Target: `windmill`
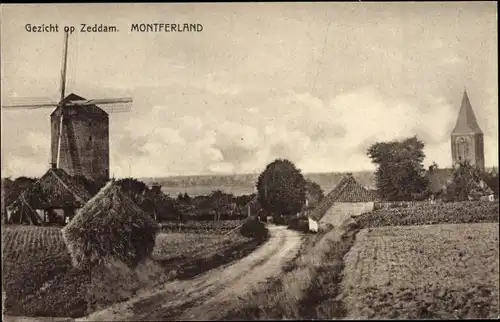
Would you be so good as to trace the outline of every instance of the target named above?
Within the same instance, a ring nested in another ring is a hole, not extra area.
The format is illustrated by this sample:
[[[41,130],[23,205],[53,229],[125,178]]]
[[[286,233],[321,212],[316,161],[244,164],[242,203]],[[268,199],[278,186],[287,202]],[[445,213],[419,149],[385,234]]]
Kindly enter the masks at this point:
[[[72,176],[83,176],[91,180],[109,180],[109,113],[124,112],[130,111],[130,106],[133,98],[114,98],[86,99],[75,94],[66,95],[66,80],[68,41],[68,33],[64,32],[63,57],[61,74],[60,97],[59,101],[54,101],[23,104],[2,105],[2,110],[15,109],[24,109],[55,108],[51,115],[51,167],[62,169]],[[113,109],[105,111],[96,105],[113,106]],[[122,104],[117,108],[117,104]]]

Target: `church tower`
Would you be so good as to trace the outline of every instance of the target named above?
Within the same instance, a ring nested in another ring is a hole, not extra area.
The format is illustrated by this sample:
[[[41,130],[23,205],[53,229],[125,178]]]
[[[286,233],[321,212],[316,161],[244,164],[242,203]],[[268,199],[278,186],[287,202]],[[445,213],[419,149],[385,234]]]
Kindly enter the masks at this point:
[[[484,151],[484,140],[483,133],[478,124],[466,91],[464,91],[461,107],[457,119],[455,127],[451,134],[451,146],[453,166],[462,161],[468,161],[471,165],[479,167],[483,172],[485,168]]]

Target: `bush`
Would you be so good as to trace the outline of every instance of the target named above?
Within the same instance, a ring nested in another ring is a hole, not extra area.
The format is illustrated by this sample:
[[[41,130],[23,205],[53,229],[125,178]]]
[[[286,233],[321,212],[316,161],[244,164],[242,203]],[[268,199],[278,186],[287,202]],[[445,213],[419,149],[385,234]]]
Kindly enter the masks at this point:
[[[155,244],[155,237],[159,227],[154,220],[140,209],[135,203],[122,193],[120,187],[111,181],[93,198],[82,208],[74,218],[63,230],[63,236],[71,256],[73,265],[77,267],[93,267],[110,258],[119,259],[132,268],[136,266],[138,262],[150,255]]]
[[[244,222],[240,228],[240,232],[243,236],[253,238],[260,239],[264,239],[268,237],[269,233],[267,229],[264,224],[265,223],[260,222],[256,217],[249,217],[248,219],[244,221]]]

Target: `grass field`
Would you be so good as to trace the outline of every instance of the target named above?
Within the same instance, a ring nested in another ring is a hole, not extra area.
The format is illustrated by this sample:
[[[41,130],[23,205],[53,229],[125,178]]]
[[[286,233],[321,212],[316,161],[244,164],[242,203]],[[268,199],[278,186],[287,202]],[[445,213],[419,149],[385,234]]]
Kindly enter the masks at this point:
[[[5,308],[5,314],[12,315],[37,316],[62,316],[79,317],[86,314],[87,292],[86,285],[90,282],[89,274],[73,269],[70,257],[65,245],[59,228],[27,226],[8,226],[2,228],[3,259],[2,263],[3,269],[2,276],[3,288],[6,293]],[[165,269],[165,273],[169,273],[170,278],[187,278],[246,255],[258,246],[261,242],[241,236],[237,233],[227,236],[212,234],[174,233],[160,233],[157,237],[156,246],[152,257]]]
[[[475,224],[455,224],[396,227],[387,227],[363,230],[358,233],[356,242],[346,258],[343,285],[348,318],[366,318],[375,319],[393,318],[408,319],[433,318],[438,319],[487,318],[498,317],[499,291],[498,223],[479,223]]]

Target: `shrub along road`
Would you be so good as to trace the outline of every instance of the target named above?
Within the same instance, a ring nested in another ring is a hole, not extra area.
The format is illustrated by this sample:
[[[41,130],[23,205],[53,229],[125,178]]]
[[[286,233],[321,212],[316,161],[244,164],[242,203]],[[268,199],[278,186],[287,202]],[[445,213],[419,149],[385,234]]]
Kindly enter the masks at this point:
[[[104,321],[117,320],[214,320],[224,316],[228,310],[232,310],[230,298],[244,298],[251,289],[282,273],[282,267],[295,256],[299,249],[302,239],[301,234],[283,227],[269,226],[270,237],[268,241],[248,256],[234,263],[215,269],[190,280],[169,282],[157,288],[140,292],[137,296],[126,302],[116,304],[104,310],[94,313],[87,317],[77,320],[100,320]]]

